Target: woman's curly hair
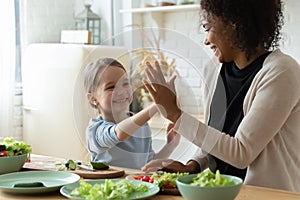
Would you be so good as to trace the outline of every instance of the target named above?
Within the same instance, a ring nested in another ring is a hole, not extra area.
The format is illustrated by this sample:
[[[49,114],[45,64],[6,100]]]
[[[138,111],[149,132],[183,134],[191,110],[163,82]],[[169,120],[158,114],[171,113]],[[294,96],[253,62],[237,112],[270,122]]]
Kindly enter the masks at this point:
[[[284,19],[282,11],[282,4],[281,0],[201,0],[200,4],[202,10],[205,10],[209,17],[217,17],[221,19],[225,25],[230,23],[235,26],[235,41],[232,43],[246,52],[248,59],[255,53],[258,46],[263,46],[267,50],[273,49],[279,46],[279,41],[281,37],[280,31],[284,23]]]

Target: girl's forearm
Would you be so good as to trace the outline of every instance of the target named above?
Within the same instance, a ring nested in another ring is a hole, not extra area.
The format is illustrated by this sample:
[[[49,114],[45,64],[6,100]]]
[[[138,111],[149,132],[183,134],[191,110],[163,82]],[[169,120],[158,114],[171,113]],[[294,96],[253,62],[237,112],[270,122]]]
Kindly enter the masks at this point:
[[[155,104],[153,104],[148,107],[142,110],[131,117],[124,120],[117,124],[115,131],[117,135],[117,137],[121,140],[125,140],[127,139],[133,134],[150,119],[153,115],[157,113],[157,108]]]

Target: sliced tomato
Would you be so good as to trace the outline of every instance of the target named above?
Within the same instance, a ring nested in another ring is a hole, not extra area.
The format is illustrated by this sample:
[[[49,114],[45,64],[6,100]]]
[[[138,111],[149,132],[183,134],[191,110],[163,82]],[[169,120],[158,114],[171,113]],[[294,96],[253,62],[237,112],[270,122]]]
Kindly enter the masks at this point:
[[[136,180],[140,180],[144,177],[140,175],[137,175],[132,177]]]
[[[150,180],[151,178],[154,183],[154,179],[150,176],[148,175],[137,175],[132,177],[136,180],[140,180],[146,182],[150,182]]]

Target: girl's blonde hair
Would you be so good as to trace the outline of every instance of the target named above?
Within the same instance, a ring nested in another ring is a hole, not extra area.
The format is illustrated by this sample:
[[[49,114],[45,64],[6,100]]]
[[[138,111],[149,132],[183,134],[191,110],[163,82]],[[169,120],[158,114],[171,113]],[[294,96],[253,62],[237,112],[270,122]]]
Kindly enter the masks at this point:
[[[84,86],[86,93],[92,93],[96,92],[99,82],[101,78],[101,74],[107,67],[112,66],[120,67],[121,68],[126,72],[126,70],[122,64],[116,60],[112,58],[100,58],[90,63],[85,67],[84,72]],[[96,108],[96,106],[92,104],[90,105],[95,108]]]

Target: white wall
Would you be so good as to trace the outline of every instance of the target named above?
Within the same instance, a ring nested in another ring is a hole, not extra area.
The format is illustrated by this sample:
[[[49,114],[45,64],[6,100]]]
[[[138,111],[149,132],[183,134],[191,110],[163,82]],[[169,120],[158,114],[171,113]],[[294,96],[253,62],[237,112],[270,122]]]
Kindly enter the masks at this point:
[[[23,37],[23,41],[25,44],[42,42],[47,43],[56,43],[60,42],[60,31],[66,29],[74,29],[75,26],[74,17],[77,14],[83,9],[85,0],[28,0],[24,1],[22,10],[23,14],[22,20],[24,24],[23,29],[26,33]],[[285,13],[286,17],[286,23],[283,30],[284,40],[284,44],[282,44],[283,51],[290,54],[300,63],[300,38],[298,37],[300,32],[300,12],[297,11],[300,9],[300,0],[284,0],[286,7]],[[202,43],[202,38],[197,31],[197,11],[192,11],[194,12],[170,13],[166,14],[164,22],[166,27],[183,33],[200,43]],[[93,0],[92,10],[102,18],[102,39],[105,40],[109,39],[113,34],[112,25],[111,21],[112,17],[112,8],[111,10],[112,1],[108,0]],[[132,19],[127,15],[121,15],[117,12],[115,12],[114,17],[119,25],[115,25],[114,30],[115,34],[119,34],[124,30],[124,26],[130,24]],[[125,0],[121,1],[114,0],[114,4],[116,8],[124,7],[133,5],[138,6],[138,1]],[[121,18],[125,18],[125,22],[123,23]]]
[[[22,7],[22,21],[23,25],[22,28],[24,34],[22,40],[25,45],[32,43],[60,43],[60,38],[61,30],[71,30],[75,29],[75,24],[74,17],[84,9],[84,4],[85,0],[24,0]],[[112,17],[111,6],[111,0],[94,0],[91,8],[94,13],[100,16],[102,20],[101,25],[102,30],[101,37],[102,40],[106,40],[112,36],[112,28],[111,21]],[[104,44],[110,44],[110,41],[109,41]]]
[[[300,63],[300,36],[299,38],[300,32],[300,28],[299,30],[300,24],[300,11],[299,13],[300,5],[300,1],[298,0],[284,0],[285,4],[285,24],[282,31],[283,31],[283,38],[284,36],[283,44],[281,44],[281,47],[284,52],[291,55],[292,56]]]
[[[60,41],[60,36],[61,30],[66,29],[74,29],[75,25],[74,18],[74,10],[75,0],[63,0],[65,1],[57,0],[28,0],[23,2],[22,9],[22,16],[23,30],[22,34],[24,34],[22,39],[24,44],[37,43],[56,43]]]

